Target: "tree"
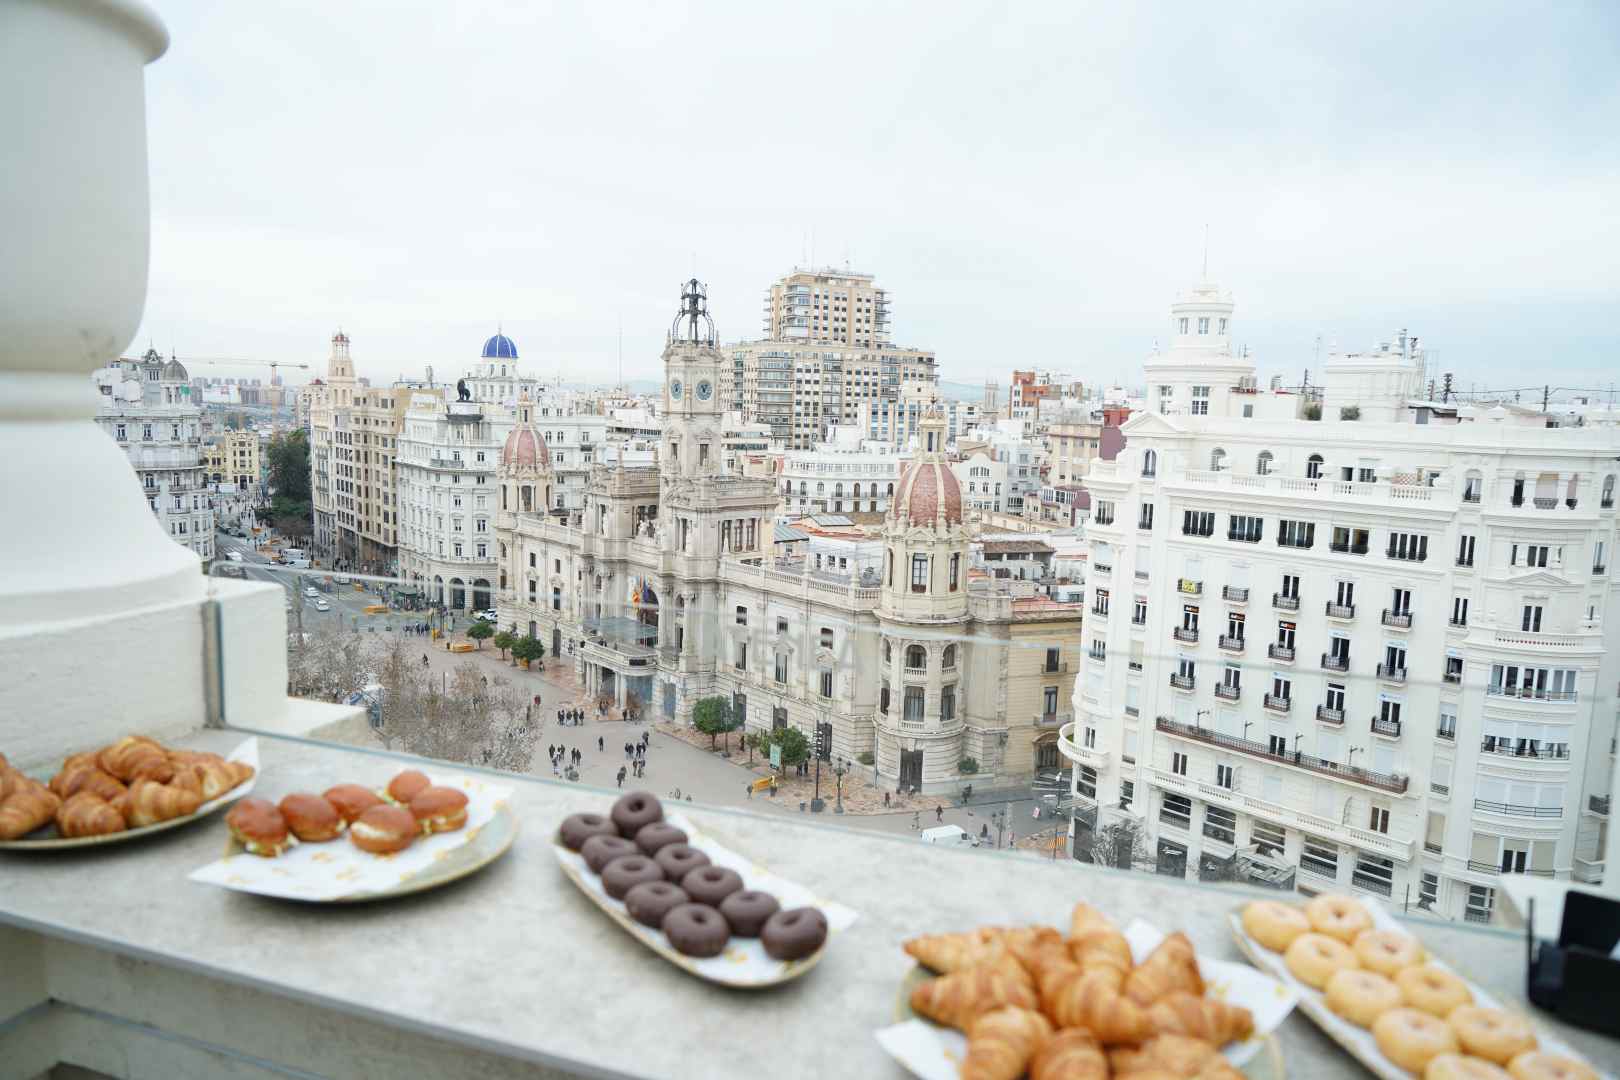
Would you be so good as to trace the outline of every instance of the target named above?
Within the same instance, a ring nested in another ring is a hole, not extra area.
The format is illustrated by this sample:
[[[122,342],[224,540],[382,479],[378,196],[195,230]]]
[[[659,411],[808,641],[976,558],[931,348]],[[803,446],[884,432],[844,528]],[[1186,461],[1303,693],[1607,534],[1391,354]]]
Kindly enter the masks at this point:
[[[481,642],[495,636],[495,631],[486,620],[475,620],[467,630],[467,637],[475,641],[475,647],[481,648]]]
[[[1304,415],[1305,419],[1311,421],[1320,421],[1322,414],[1321,404],[1313,402],[1305,406]]]
[[[711,749],[715,749],[715,741],[718,736],[733,730],[731,713],[732,712],[730,700],[721,696],[700,699],[693,707],[693,725],[701,733],[709,734],[711,738]]]
[[[268,448],[271,500],[269,518],[277,530],[288,536],[301,537],[312,534],[311,476],[307,436],[301,428],[273,437]]]
[[[506,659],[506,652],[520,639],[508,631],[499,631],[493,635],[492,644],[502,653],[502,659]]]
[[[532,667],[533,662],[541,660],[545,654],[545,647],[539,639],[534,637],[525,636],[520,638],[509,647],[513,659],[530,662]]]
[[[328,624],[312,633],[292,632],[288,634],[288,691],[290,695],[337,703],[366,687],[370,681],[370,663],[361,637]]]
[[[381,717],[375,731],[386,747],[442,760],[472,763],[510,771],[529,772],[538,736],[538,725],[533,722],[526,694],[517,692],[504,676],[487,677],[472,661],[463,662],[454,672],[447,691],[441,690],[441,682],[420,666],[414,651],[398,639],[380,644],[373,660],[382,689]]]
[[[1143,821],[1133,817],[1122,817],[1091,831],[1089,847],[1082,847],[1082,855],[1089,854],[1092,861],[1100,865],[1125,869],[1149,869],[1152,865],[1152,855]]]
[[[780,747],[780,762],[783,770],[795,766],[809,758],[809,741],[802,731],[793,727],[782,727],[758,733],[755,738],[760,752],[768,758],[771,746]]]

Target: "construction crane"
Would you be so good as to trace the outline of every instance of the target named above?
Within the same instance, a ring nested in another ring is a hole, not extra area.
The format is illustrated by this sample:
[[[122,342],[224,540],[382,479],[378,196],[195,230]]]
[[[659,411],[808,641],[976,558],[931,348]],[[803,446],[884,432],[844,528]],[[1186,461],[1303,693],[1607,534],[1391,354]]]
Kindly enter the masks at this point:
[[[184,364],[199,364],[223,366],[268,366],[271,370],[271,385],[279,385],[277,369],[283,367],[309,370],[310,364],[281,361],[260,361],[244,358],[222,358],[176,357],[171,354],[171,359],[177,359]]]

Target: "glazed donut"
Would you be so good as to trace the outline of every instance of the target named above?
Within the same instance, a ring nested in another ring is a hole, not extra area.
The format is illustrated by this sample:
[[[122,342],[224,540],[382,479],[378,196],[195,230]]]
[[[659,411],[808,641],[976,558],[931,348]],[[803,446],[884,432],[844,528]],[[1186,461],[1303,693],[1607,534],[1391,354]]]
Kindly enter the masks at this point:
[[[1503,1066],[1516,1056],[1537,1046],[1537,1040],[1529,1023],[1523,1018],[1508,1012],[1471,1005],[1460,1005],[1445,1017],[1467,1053]]]
[[[1299,936],[1310,931],[1311,924],[1302,911],[1292,905],[1270,900],[1255,900],[1246,905],[1242,914],[1242,925],[1245,932],[1262,946],[1273,952],[1283,952]]]
[[[1333,938],[1318,933],[1308,933],[1298,936],[1285,952],[1284,959],[1289,971],[1303,983],[1321,990],[1337,971],[1358,968],[1358,962],[1349,946]]]
[[[1458,1052],[1456,1035],[1445,1022],[1422,1010],[1403,1007],[1387,1011],[1375,1021],[1371,1029],[1379,1049],[1389,1060],[1412,1073],[1422,1074],[1431,1060],[1441,1054]]]
[[[1441,1018],[1447,1017],[1455,1007],[1473,1003],[1472,995],[1462,980],[1443,969],[1429,963],[1406,968],[1396,974],[1394,980],[1407,1004]]]
[[[1509,1074],[1498,1066],[1479,1058],[1453,1053],[1443,1053],[1431,1059],[1423,1074],[1424,1080],[1512,1080]]]
[[[1423,963],[1425,957],[1424,950],[1414,937],[1397,931],[1376,929],[1361,932],[1354,940],[1353,947],[1360,965],[1364,968],[1392,978],[1402,969]]]
[[[1314,931],[1337,939],[1349,946],[1359,933],[1372,928],[1372,920],[1365,907],[1357,900],[1351,897],[1339,895],[1324,895],[1311,900],[1305,905],[1304,912]]]
[[[1375,972],[1346,968],[1334,972],[1325,985],[1325,1000],[1329,1009],[1360,1027],[1369,1028],[1380,1015],[1403,1004],[1401,991],[1389,978]]]
[[[656,797],[645,791],[638,791],[624,795],[615,803],[610,812],[610,817],[622,837],[633,840],[639,830],[651,823],[663,820],[663,807]]]
[[[1517,1055],[1508,1064],[1507,1071],[1514,1080],[1599,1080],[1598,1074],[1582,1062],[1571,1058],[1538,1050],[1530,1050]]]

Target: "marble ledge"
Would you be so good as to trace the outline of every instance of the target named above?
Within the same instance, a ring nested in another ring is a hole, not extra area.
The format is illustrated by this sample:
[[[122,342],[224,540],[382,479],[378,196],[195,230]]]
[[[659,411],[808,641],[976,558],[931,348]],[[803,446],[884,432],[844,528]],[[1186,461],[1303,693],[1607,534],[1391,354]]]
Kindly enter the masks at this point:
[[[1204,952],[1239,960],[1225,925],[1226,911],[1253,893],[1040,858],[928,847],[916,840],[689,804],[685,809],[719,840],[860,911],[859,922],[832,940],[827,958],[804,978],[770,991],[730,991],[693,979],[633,941],[566,881],[549,850],[549,833],[571,811],[607,808],[618,793],[536,778],[509,777],[523,831],[505,858],[459,884],[397,901],[338,907],[279,902],[192,884],[185,875],[218,855],[225,833],[218,817],[139,842],[82,853],[0,859],[0,950],[32,955],[54,1012],[37,1029],[77,1031],[92,1018],[139,1030],[143,1048],[159,1035],[282,1068],[324,1075],[379,1075],[369,1064],[411,1045],[443,1075],[502,1075],[521,1064],[549,1075],[754,1078],[767,1063],[792,1075],[904,1076],[871,1036],[895,1017],[900,983],[911,965],[898,946],[906,936],[997,922],[1065,922],[1072,902],[1083,898],[1123,921],[1148,911],[1166,928],[1184,928]],[[263,733],[259,792],[269,797],[349,780],[380,784],[413,758]],[[1509,933],[1426,920],[1417,926],[1428,946],[1497,995],[1522,1001],[1523,941]],[[1366,1074],[1297,1013],[1279,1032],[1290,1073],[1327,1078]],[[1614,1060],[1615,1045],[1586,1032],[1558,1030],[1596,1060]],[[25,993],[0,996],[0,1057],[6,1051],[7,1024],[28,1002]],[[209,730],[187,740],[198,747],[228,750],[243,733]],[[188,992],[199,996],[198,1008],[179,1007]]]

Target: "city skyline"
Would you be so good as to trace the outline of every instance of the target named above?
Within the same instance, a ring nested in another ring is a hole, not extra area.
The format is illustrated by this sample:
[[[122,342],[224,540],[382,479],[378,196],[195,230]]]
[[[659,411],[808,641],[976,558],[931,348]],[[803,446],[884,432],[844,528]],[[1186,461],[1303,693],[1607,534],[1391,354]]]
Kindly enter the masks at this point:
[[[1293,378],[1329,349],[1366,350],[1406,326],[1466,385],[1515,387],[1527,356],[1561,384],[1606,388],[1620,220],[1608,194],[1615,165],[1614,37],[1599,7],[1518,14],[1505,7],[1467,17],[1327,15],[1299,24],[1136,12],[1088,16],[1022,10],[1015,23],[968,15],[916,27],[899,15],[864,12],[859,41],[838,33],[836,13],[785,38],[746,9],[648,13],[632,28],[591,12],[395,12],[385,21],[363,6],[271,9],[249,33],[230,14],[179,3],[167,9],[177,46],[152,75],[153,273],[146,320],[135,342],[184,356],[243,356],[318,364],[335,328],[352,334],[359,372],[377,381],[459,367],[498,324],[521,344],[525,366],[541,377],[616,374],[621,324],[625,378],[652,378],[679,279],[707,280],[724,341],[757,338],[764,290],[795,264],[845,264],[877,276],[894,294],[894,343],[936,349],[944,379],[1001,381],[1014,366],[1076,370],[1095,383],[1130,379],[1163,331],[1164,302],[1199,279],[1208,226],[1209,274],[1237,299],[1236,345],[1248,345],[1261,371]]]

